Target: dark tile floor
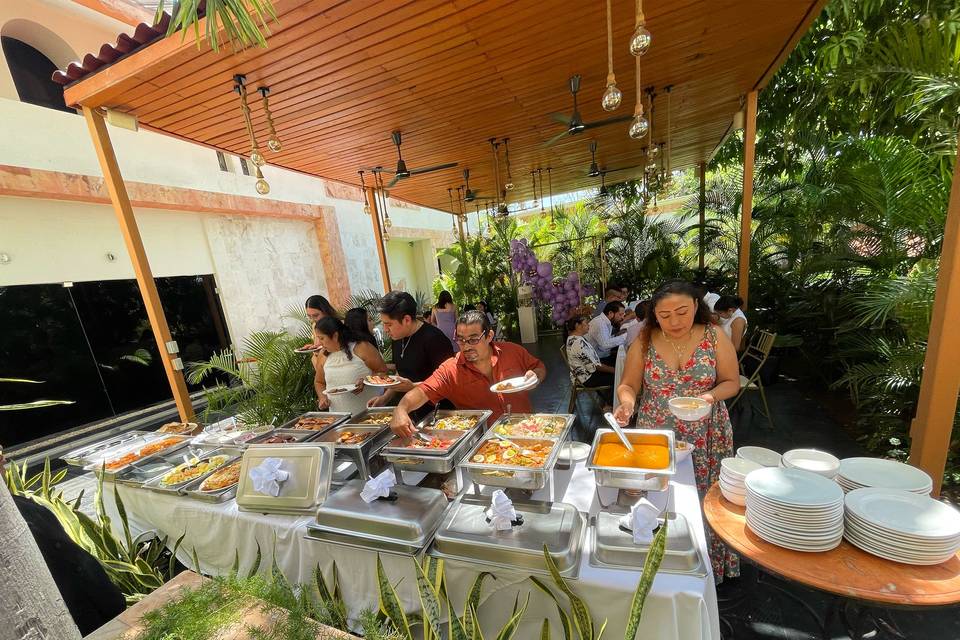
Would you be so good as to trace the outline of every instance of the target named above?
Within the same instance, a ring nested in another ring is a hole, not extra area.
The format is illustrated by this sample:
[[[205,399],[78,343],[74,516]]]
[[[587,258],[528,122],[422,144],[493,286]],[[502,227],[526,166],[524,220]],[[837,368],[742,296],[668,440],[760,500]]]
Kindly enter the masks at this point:
[[[742,577],[727,581],[718,588],[725,640],[803,640],[819,638],[846,640],[851,637],[842,623],[844,615],[836,615],[826,631],[821,631],[821,622],[832,603],[830,596],[765,575],[758,577],[756,569],[744,565]],[[735,446],[757,445],[783,451],[799,447],[812,447],[830,451],[840,458],[863,454],[862,448],[846,432],[816,396],[795,381],[785,380],[767,387],[768,399],[772,408],[773,428],[755,408],[760,406],[758,397],[750,399],[732,411]],[[873,611],[889,626],[878,631],[868,620],[864,620],[864,638],[899,638],[931,640],[960,640],[960,607],[946,609],[902,611]],[[559,350],[562,341],[559,335],[542,336],[536,345],[524,345],[547,365],[548,379],[532,393],[535,411],[567,412],[571,384]],[[593,430],[604,421],[596,398],[581,394],[577,402],[574,438],[586,442],[591,442]],[[857,611],[847,609],[846,616],[852,622],[857,621]]]

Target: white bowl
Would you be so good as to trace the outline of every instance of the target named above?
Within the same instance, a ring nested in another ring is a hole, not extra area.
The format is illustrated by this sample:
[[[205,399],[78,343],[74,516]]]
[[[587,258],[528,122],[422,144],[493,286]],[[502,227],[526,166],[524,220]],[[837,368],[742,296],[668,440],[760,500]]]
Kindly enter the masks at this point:
[[[745,497],[728,491],[721,486],[720,489],[722,494],[725,499],[734,504],[741,506],[746,506]]]
[[[710,414],[712,408],[711,404],[701,398],[695,397],[678,397],[672,398],[668,401],[669,407],[674,416],[681,420],[688,421],[698,421]]]
[[[753,461],[763,466],[770,467],[777,467],[780,463],[781,455],[773,450],[762,447],[754,446],[742,446],[737,449],[736,453],[736,457]]]
[[[675,440],[675,459],[677,463],[684,461],[692,455],[692,452],[697,448],[692,444],[679,440]]]
[[[724,479],[722,478],[718,481],[722,489],[729,493],[734,493],[746,497],[746,491],[745,486],[741,485],[737,486],[729,483]]]
[[[721,460],[721,472],[726,474],[731,478],[743,482],[747,475],[754,470],[765,468],[760,464],[749,460],[738,458],[725,458]]]
[[[840,467],[840,460],[829,453],[813,449],[794,449],[783,454],[782,461],[785,467],[799,469],[812,472],[830,479],[836,476]]]

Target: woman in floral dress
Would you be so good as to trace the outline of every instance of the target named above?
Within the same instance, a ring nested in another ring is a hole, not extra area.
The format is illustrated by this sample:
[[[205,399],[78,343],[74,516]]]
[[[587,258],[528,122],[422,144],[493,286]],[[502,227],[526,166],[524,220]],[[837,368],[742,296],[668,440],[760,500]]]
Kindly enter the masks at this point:
[[[724,401],[739,392],[739,374],[736,353],[729,338],[710,323],[709,311],[693,285],[684,281],[669,281],[656,290],[647,309],[646,325],[641,335],[628,352],[621,384],[616,391],[620,402],[615,415],[620,424],[627,425],[636,407],[638,428],[673,429],[677,438],[694,445],[693,462],[698,489],[702,497],[719,476],[721,459],[733,456],[732,427]],[[712,405],[711,413],[703,419],[693,422],[679,420],[669,411],[668,400],[679,396],[700,397]],[[739,576],[739,560],[718,540],[710,540],[710,553],[716,580]]]

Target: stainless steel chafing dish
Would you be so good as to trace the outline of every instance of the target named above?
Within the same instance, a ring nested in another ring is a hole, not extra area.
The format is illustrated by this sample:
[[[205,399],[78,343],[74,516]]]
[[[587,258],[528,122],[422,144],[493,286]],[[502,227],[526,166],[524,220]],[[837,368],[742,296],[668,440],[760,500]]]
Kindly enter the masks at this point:
[[[596,465],[595,460],[599,445],[607,443],[620,443],[619,438],[612,429],[598,429],[595,434],[588,460],[587,467],[594,472],[597,486],[639,491],[660,491],[665,490],[676,470],[675,439],[673,430],[624,429],[623,431],[630,442],[634,444],[656,444],[668,446],[668,465],[661,469],[648,469],[632,467],[613,467]]]
[[[432,424],[434,414],[433,411],[417,424],[417,429],[425,429],[430,428],[443,431],[465,431],[470,433],[474,441],[486,429],[487,421],[492,414],[491,410],[440,410],[436,412],[437,424]],[[458,417],[469,418],[473,421],[473,425],[468,429],[463,430],[452,428],[446,424],[451,418],[456,418]]]
[[[393,407],[371,408],[322,433],[310,442],[326,442],[333,443],[337,460],[348,460],[355,465],[361,479],[365,481],[372,475],[374,470],[372,461],[391,436],[388,423],[380,424],[362,424],[363,420],[372,415],[392,415]],[[354,433],[367,433],[372,434],[367,438],[358,444],[341,444],[337,442],[341,435],[348,431]]]
[[[359,496],[365,482],[358,479],[349,482],[332,494],[318,510],[316,522],[308,525],[307,538],[381,552],[408,555],[419,555],[430,542],[448,506],[447,498],[440,490],[399,485],[393,487],[390,497],[377,499],[368,504]]]
[[[457,431],[424,429],[419,432],[427,437],[434,437],[451,441],[451,445],[444,449],[414,448],[409,446],[416,439],[395,437],[381,450],[381,457],[399,469],[429,473],[445,474],[454,470],[457,464],[467,452],[473,443],[473,435],[471,431]]]
[[[152,459],[161,454],[170,452],[176,448],[183,447],[190,440],[190,436],[180,436],[164,434],[152,434],[144,436],[138,436],[113,447],[99,451],[88,458],[85,470],[103,474],[105,478],[112,480],[116,475],[134,463],[138,463]],[[104,466],[129,454],[136,454],[145,448],[167,439],[176,441],[176,443],[160,451],[140,457],[125,464],[111,469]]]
[[[132,486],[139,487],[164,474],[179,465],[193,458],[202,458],[215,451],[224,449],[225,447],[200,445],[191,445],[188,440],[179,445],[132,463],[116,473],[113,478],[116,483]],[[229,451],[234,455],[240,455],[240,449],[231,447]]]
[[[584,517],[573,505],[557,502],[514,501],[513,505],[522,522],[517,522],[508,531],[497,530],[491,526],[486,513],[491,503],[490,497],[476,497],[466,493],[451,504],[434,538],[429,554],[437,557],[462,560],[479,564],[537,573],[548,573],[543,554],[543,546],[546,545],[561,574],[575,579],[579,572],[583,533],[586,527]]]
[[[143,483],[141,487],[155,492],[179,495],[183,494],[186,488],[197,481],[201,482],[208,476],[217,470],[241,458],[242,451],[238,449],[217,449],[200,452],[183,449],[179,460],[171,460],[172,465],[156,474],[149,480]],[[173,484],[162,484],[162,478],[182,464],[200,462],[221,455],[224,459],[221,465],[213,469],[206,471],[194,478]]]
[[[317,436],[349,420],[351,416],[351,413],[341,412],[307,412],[277,427],[279,429],[285,429],[294,430]],[[295,429],[296,424],[303,418],[332,418],[332,422],[328,425],[320,429],[310,430],[312,429]]]
[[[238,487],[238,481],[220,489],[205,491],[201,490],[202,484],[212,475],[235,464],[242,465],[242,458],[236,458],[229,461],[213,472],[182,487],[180,491],[184,496],[201,501],[216,503],[224,502],[235,497]]]
[[[91,458],[100,452],[117,447],[135,438],[142,437],[155,437],[159,435],[154,432],[140,431],[130,431],[125,433],[109,437],[77,448],[65,454],[60,458],[67,464],[73,466],[84,466],[92,462]]]
[[[547,414],[541,413],[519,414],[502,415],[490,428],[488,433],[493,432],[511,438],[523,438],[548,439],[564,442],[571,428],[576,417],[572,414]],[[559,427],[555,433],[547,434],[532,433],[528,430],[524,429],[521,423],[539,418],[557,423]]]
[[[301,444],[271,445],[250,445],[243,455],[236,497],[240,510],[266,513],[301,514],[314,512],[326,499],[330,489],[334,454],[332,443],[309,442]],[[281,469],[290,473],[289,478],[280,484],[278,496],[262,493],[256,490],[250,477],[250,471],[269,458],[282,459]]]
[[[526,444],[539,443],[550,443],[552,447],[543,465],[539,467],[473,462],[474,458],[487,442],[499,440],[489,432],[465,457],[459,466],[467,473],[469,479],[480,485],[529,490],[543,489],[547,485],[561,448],[561,441],[552,439],[510,438],[511,441],[522,447]]]
[[[318,436],[320,432],[305,430],[298,430],[277,428],[263,433],[244,443],[244,447],[255,444],[263,444],[268,440],[276,436],[286,436],[292,438],[292,443],[297,443],[307,441],[313,439]],[[266,443],[269,444],[287,444],[285,443]]]
[[[590,564],[597,567],[633,570],[639,570],[643,565],[649,552],[650,544],[640,545],[634,543],[632,532],[621,526],[620,521],[627,513],[600,511],[591,521],[589,532]],[[707,576],[707,566],[700,552],[688,522],[683,515],[670,512],[665,553],[659,572],[686,574],[702,577]]]

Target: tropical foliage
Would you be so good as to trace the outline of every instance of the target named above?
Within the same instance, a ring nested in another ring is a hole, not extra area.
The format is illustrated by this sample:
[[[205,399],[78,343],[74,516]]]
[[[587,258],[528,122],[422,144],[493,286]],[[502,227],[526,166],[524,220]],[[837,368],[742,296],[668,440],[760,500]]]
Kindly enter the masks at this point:
[[[236,50],[254,45],[266,47],[266,34],[270,32],[266,21],[277,18],[272,0],[180,0],[169,2],[173,5],[171,18],[166,36],[181,30],[185,39],[187,32],[193,31],[198,49],[205,38],[214,51],[218,51],[221,44],[228,43]],[[158,0],[154,22],[158,23],[167,5],[167,0]],[[206,17],[204,37],[200,34],[201,20]]]

